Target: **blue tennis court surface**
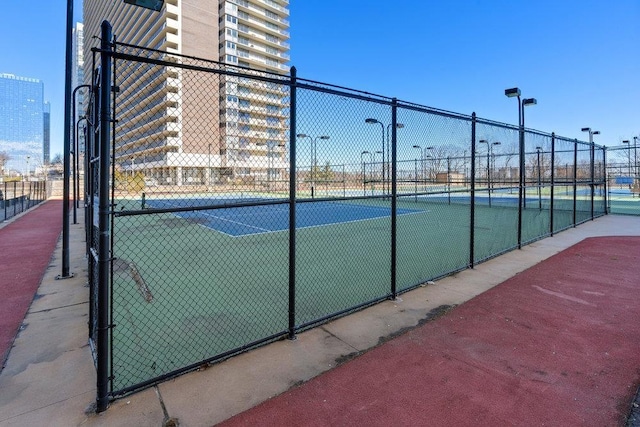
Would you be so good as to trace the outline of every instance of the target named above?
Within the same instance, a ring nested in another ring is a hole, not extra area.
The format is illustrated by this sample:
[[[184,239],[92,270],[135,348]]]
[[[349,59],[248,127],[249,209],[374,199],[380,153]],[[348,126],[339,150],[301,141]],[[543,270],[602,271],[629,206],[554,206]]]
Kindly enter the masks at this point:
[[[189,220],[193,220],[206,227],[234,237],[284,231],[289,229],[289,204],[283,204],[225,208],[173,213],[178,217]],[[311,202],[296,204],[296,229],[307,228],[390,217],[391,209],[387,207],[368,206],[337,202]],[[147,201],[147,206],[154,208],[161,208],[194,206],[194,199],[172,199],[164,200]],[[403,209],[398,208],[396,214],[401,215],[423,212],[425,210]]]

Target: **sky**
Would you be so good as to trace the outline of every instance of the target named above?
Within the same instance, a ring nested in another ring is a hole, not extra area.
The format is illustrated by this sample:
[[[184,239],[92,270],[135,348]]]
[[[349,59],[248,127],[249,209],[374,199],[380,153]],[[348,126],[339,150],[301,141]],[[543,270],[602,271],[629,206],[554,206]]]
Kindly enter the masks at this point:
[[[526,127],[588,141],[581,128],[589,127],[602,133],[594,138],[597,143],[611,146],[640,135],[640,0],[439,0],[407,0],[396,2],[373,0],[352,0],[337,2],[322,0],[290,0],[291,62],[300,77],[347,87],[441,109],[467,114],[474,112],[480,117],[517,125],[517,102],[504,96],[504,88],[520,87],[523,97],[535,97],[539,104],[527,110]],[[6,0],[3,5],[5,19],[0,27],[0,72],[41,79],[44,83],[46,100],[51,103],[51,158],[63,150],[66,15],[67,3],[61,0],[30,2],[18,0]],[[75,22],[82,19],[82,0],[74,0]]]

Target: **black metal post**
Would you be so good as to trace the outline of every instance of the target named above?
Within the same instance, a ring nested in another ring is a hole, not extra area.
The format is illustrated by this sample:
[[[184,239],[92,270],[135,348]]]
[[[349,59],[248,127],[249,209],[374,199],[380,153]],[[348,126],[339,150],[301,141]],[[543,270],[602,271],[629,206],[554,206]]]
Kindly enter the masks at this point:
[[[469,264],[470,268],[474,268],[474,256],[475,228],[475,164],[476,142],[476,114],[474,111],[472,114],[471,143],[471,158],[470,181],[470,240],[469,255],[470,253]]]
[[[608,180],[606,158],[606,146],[602,146],[603,160],[603,168],[604,190],[604,205],[605,215],[609,214],[608,209],[608,202],[607,198],[608,186]]]
[[[65,81],[65,107],[64,132],[63,165],[63,208],[62,217],[63,224],[62,231],[62,270],[61,275],[57,276],[58,279],[65,279],[73,276],[69,271],[69,205],[70,157],[70,138],[72,121],[71,120],[71,94],[72,68],[72,37],[73,15],[73,0],[67,0],[66,35]]]
[[[72,136],[71,143],[74,148],[73,151],[74,158],[73,171],[73,199],[74,203],[73,210],[73,223],[77,225],[77,210],[79,193],[79,145],[77,139],[77,132],[76,128],[77,124],[76,119],[76,94],[79,89],[86,88],[90,88],[91,86],[87,84],[82,84],[73,89],[72,96]]]
[[[573,226],[576,227],[577,217],[577,165],[578,145],[578,141],[576,138],[574,141],[574,152],[573,175]]]
[[[295,67],[291,67],[290,72],[291,81],[290,88],[290,170],[289,187],[289,291],[288,326],[289,331],[288,338],[293,341],[296,337],[295,334],[296,312],[296,195],[296,153],[297,97],[296,86],[297,88],[297,71]]]
[[[491,207],[491,188],[490,167],[490,158],[491,142],[487,140],[487,181],[488,199],[489,207]]]
[[[550,235],[553,236],[554,234],[554,204],[555,182],[555,133],[551,133],[551,157],[550,161],[551,173],[551,183],[550,206]]]
[[[397,279],[396,275],[397,259],[397,98],[392,98],[392,120],[391,143],[390,141],[391,149],[391,205],[391,297],[395,300],[397,296]]]
[[[416,193],[415,196],[415,202],[418,203],[418,159],[414,159],[413,164],[414,162],[414,166],[415,172],[414,170],[415,178],[414,189],[412,190]]]
[[[590,204],[591,220],[595,219],[594,218],[594,207],[595,185],[595,151],[594,153],[595,146],[593,142],[594,141],[590,141],[590,190],[591,188],[590,195]]]
[[[539,203],[539,210],[543,209],[542,208],[541,197],[541,165],[540,160],[541,148],[537,146],[536,152],[537,150],[537,167],[538,171],[537,176],[538,195]]]
[[[111,52],[112,28],[109,22],[103,21],[101,27],[101,70],[100,93],[99,154],[99,206],[98,210],[99,240],[98,271],[98,311],[97,370],[97,412],[101,412],[107,409],[109,401],[109,351],[110,325],[109,308],[110,304],[109,273],[110,259],[111,261],[109,235],[110,213],[109,183],[110,173],[111,97],[111,69],[112,63]]]
[[[450,166],[450,156],[447,156],[447,185],[448,203],[450,206],[451,202],[451,182],[450,171],[451,173]]]
[[[520,250],[522,246],[522,225],[523,207],[526,206],[526,195],[524,192],[524,185],[525,173],[524,169],[525,165],[525,155],[524,132],[523,116],[524,110],[524,106],[522,106],[520,96],[518,96],[519,114],[519,190],[518,213],[517,245]]]

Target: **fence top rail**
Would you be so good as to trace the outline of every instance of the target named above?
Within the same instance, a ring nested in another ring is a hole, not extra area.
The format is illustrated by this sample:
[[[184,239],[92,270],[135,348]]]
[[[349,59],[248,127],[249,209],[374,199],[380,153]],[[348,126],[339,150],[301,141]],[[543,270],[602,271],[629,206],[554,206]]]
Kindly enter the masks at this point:
[[[162,65],[193,69],[205,72],[216,72],[241,77],[246,77],[261,80],[267,80],[289,86],[293,84],[290,74],[280,74],[267,71],[259,71],[243,66],[227,64],[217,61],[125,43],[114,41],[112,44],[114,48],[110,53],[123,59],[136,60]],[[473,120],[473,116],[444,110],[369,92],[303,78],[297,78],[296,85],[302,88],[321,91],[339,95],[369,100],[390,105],[394,104],[401,108],[405,108],[467,121]],[[564,141],[584,145],[591,145],[587,142],[529,128],[525,128],[526,133],[550,138],[554,136],[557,141]],[[519,131],[519,126],[487,119],[476,117],[477,123]],[[204,65],[177,63],[163,58],[151,58],[152,55],[167,56],[171,58],[197,61]],[[603,149],[606,147],[595,143],[594,148]],[[92,51],[101,52],[100,48],[93,47]],[[127,48],[131,51],[138,51],[137,56],[134,52],[126,53]],[[147,57],[140,54],[147,51]],[[203,66],[207,63],[210,67]]]
[[[159,50],[151,48],[134,45],[121,42],[114,42],[114,48],[117,52],[118,47],[123,48],[127,48],[131,50],[137,50],[141,52],[148,52],[148,54],[169,55],[175,58],[186,59],[203,63],[207,63],[216,66],[220,69],[227,69],[231,67],[235,69],[246,71],[248,73],[256,73],[257,70],[237,65],[232,65],[217,61],[183,54]],[[289,80],[289,76],[268,71],[259,71],[260,74],[267,76],[267,75],[279,80]],[[183,65],[181,64],[176,64],[170,61],[165,61],[169,66],[176,65]],[[99,51],[99,48],[93,48]],[[121,50],[120,53],[124,53]]]

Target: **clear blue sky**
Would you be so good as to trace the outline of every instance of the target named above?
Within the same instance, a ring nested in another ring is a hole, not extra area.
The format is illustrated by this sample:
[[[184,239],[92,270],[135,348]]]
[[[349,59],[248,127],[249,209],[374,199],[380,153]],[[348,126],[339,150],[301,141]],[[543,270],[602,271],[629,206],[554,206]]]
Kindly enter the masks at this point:
[[[469,114],[474,111],[481,117],[516,124],[518,115],[515,101],[504,96],[504,89],[513,86],[521,87],[524,97],[537,97],[538,105],[527,111],[527,127],[587,140],[579,128],[588,126],[601,131],[595,142],[613,146],[640,133],[640,1],[636,0],[490,0],[406,0],[397,2],[362,0],[331,2],[324,0],[291,0],[291,64],[296,66],[300,77],[336,84],[447,110]],[[9,0],[4,3],[4,21],[0,29],[0,71],[44,80],[46,98],[52,105],[52,156],[62,152],[63,121],[66,0],[32,2]],[[75,0],[75,15],[81,20],[81,0]]]

